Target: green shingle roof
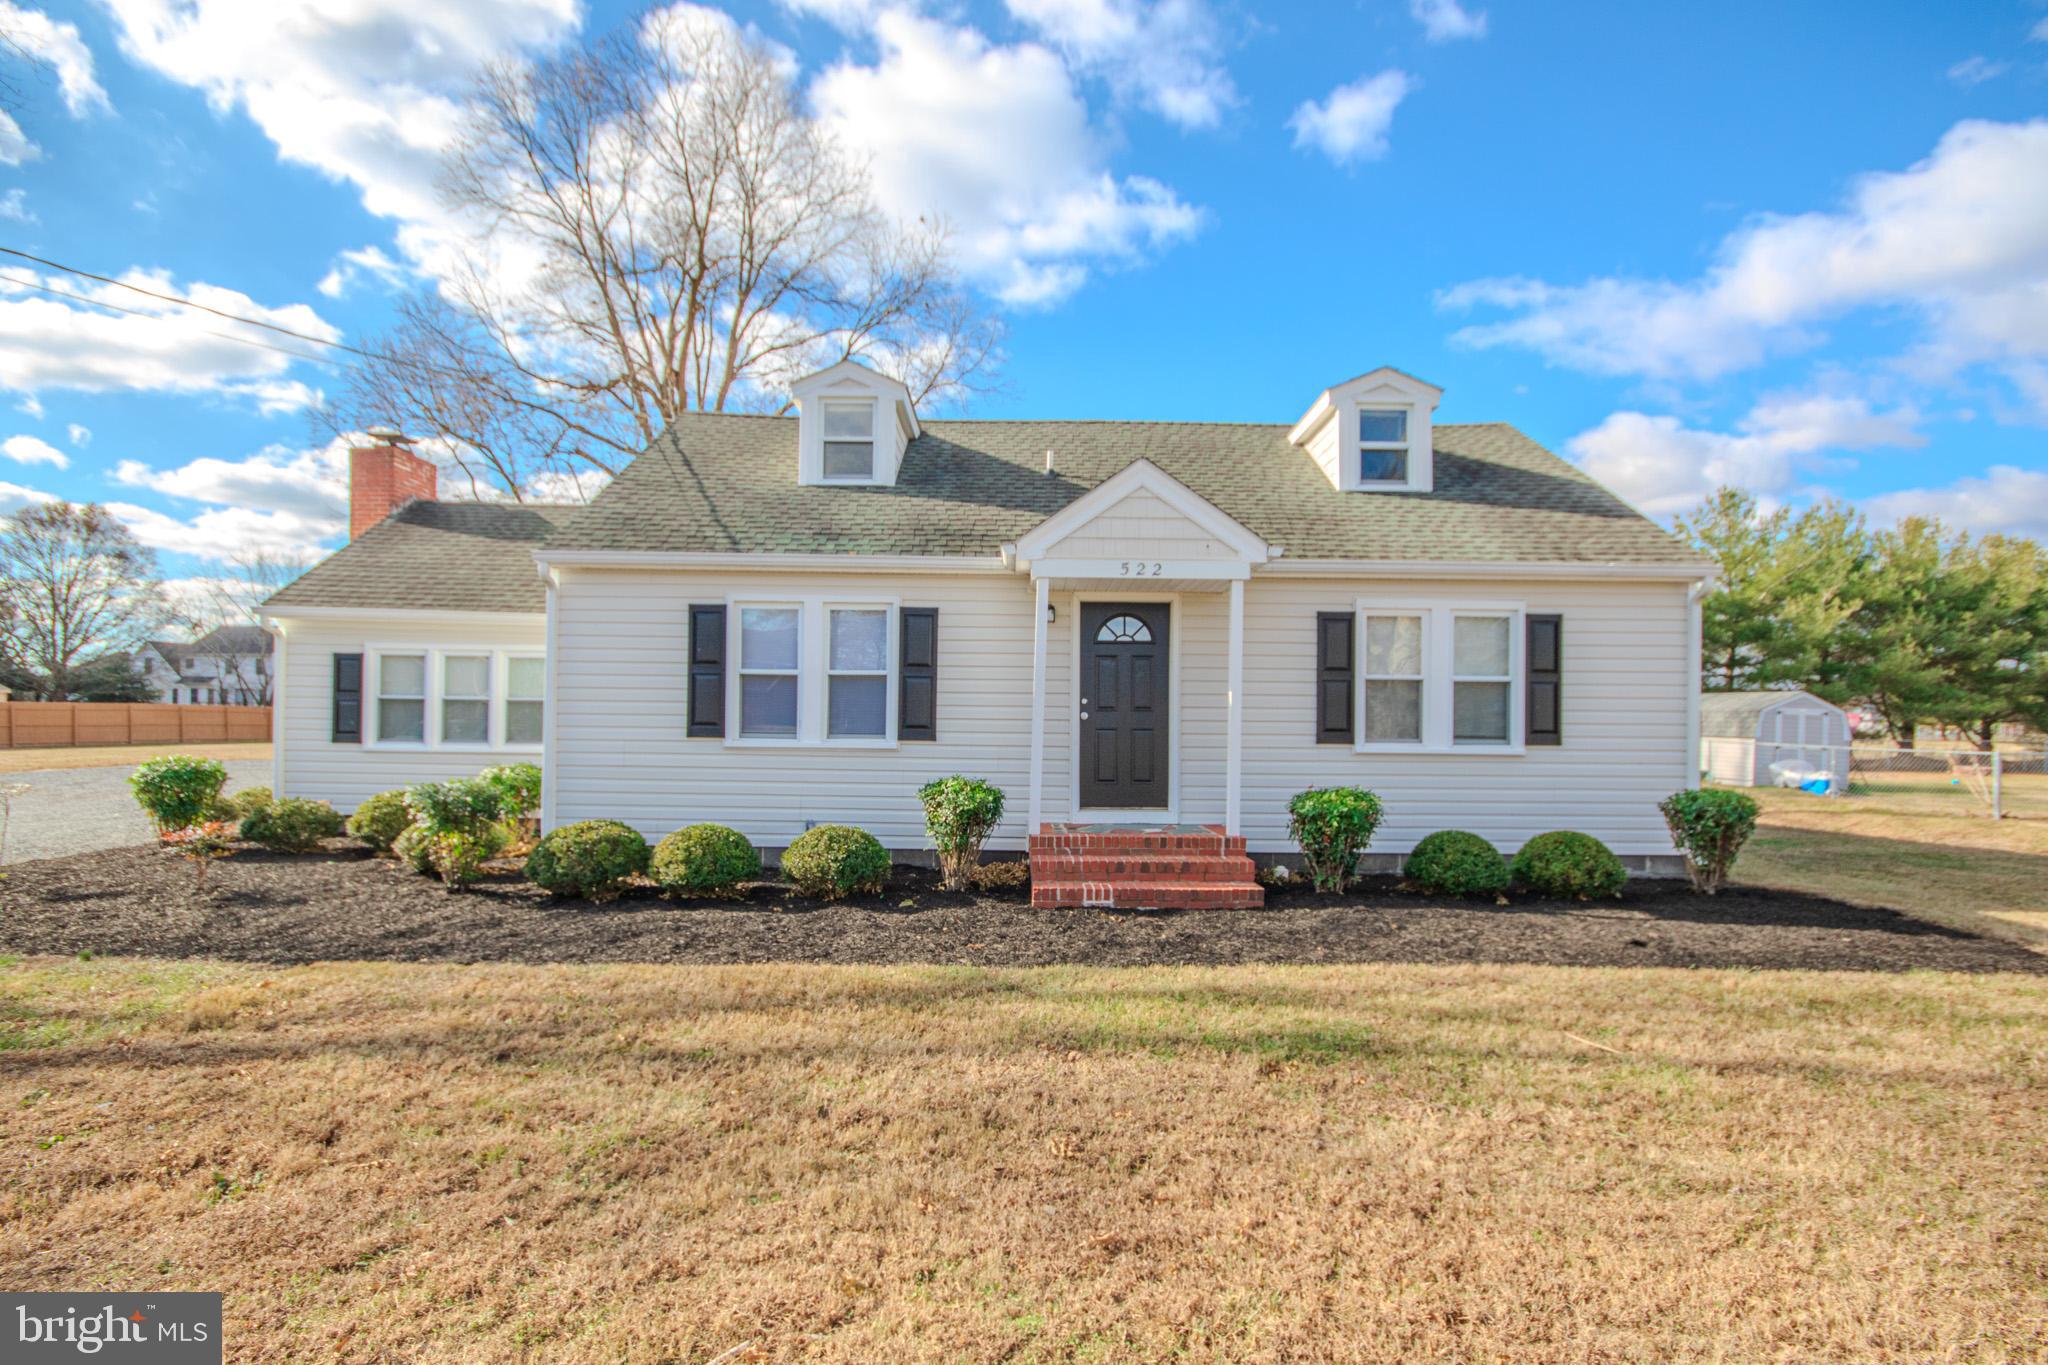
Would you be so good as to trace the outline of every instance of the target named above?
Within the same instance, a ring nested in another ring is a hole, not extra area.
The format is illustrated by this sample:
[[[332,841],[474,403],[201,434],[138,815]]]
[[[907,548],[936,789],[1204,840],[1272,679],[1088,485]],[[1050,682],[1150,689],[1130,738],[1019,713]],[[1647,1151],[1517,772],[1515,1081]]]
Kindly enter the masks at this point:
[[[896,487],[808,487],[797,484],[797,420],[790,418],[695,413],[681,419],[548,542],[551,549],[641,551],[995,556],[999,548],[1140,458],[1149,460],[1294,559],[1670,564],[1698,562],[1679,542],[1579,471],[1505,424],[1435,426],[1435,490],[1427,495],[1338,492],[1281,425],[1080,421],[934,421],[908,446]],[[1046,449],[1054,451],[1056,475],[1042,472]]]
[[[532,557],[534,549],[581,508],[534,504],[416,501],[402,507],[268,599],[263,609],[283,614],[293,607],[515,612],[540,614],[545,610],[545,593]]]

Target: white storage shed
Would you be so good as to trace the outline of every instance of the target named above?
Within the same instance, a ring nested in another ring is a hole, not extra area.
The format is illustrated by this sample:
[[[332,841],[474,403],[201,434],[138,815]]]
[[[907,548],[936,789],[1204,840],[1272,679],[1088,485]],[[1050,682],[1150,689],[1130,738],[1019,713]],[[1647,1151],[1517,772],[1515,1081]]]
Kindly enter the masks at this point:
[[[1785,786],[1813,790],[1823,781],[1829,795],[1845,792],[1849,778],[1851,728],[1842,709],[1805,691],[1761,691],[1705,693],[1701,699],[1702,769],[1707,781],[1738,786]]]

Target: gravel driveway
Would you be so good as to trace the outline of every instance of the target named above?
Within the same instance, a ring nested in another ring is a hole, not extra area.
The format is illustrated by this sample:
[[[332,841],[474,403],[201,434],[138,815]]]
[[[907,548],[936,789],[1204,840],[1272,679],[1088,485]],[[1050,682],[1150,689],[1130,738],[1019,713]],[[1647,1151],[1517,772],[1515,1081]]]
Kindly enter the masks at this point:
[[[0,776],[0,781],[27,783],[31,789],[13,799],[4,852],[6,862],[11,863],[149,843],[153,837],[152,825],[135,801],[127,780],[132,768],[122,767],[38,770]],[[271,782],[272,766],[268,760],[227,762],[228,792]]]

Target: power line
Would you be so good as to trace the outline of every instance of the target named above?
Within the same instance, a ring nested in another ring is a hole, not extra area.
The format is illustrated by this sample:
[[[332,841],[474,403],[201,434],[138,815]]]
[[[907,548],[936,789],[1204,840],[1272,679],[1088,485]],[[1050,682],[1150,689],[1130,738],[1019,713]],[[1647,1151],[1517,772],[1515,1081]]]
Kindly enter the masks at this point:
[[[30,279],[23,279],[0,273],[0,281],[115,311],[148,319],[168,322],[174,320],[165,315],[96,299]],[[282,354],[311,364],[332,367],[338,363],[325,357],[311,356],[283,347],[247,337],[199,327],[199,334]]]

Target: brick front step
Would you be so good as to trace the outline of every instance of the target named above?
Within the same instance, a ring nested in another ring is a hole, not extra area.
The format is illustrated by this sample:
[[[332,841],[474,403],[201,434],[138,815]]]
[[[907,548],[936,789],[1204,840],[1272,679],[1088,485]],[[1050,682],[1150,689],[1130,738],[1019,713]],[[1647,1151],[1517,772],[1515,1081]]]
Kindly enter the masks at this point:
[[[1047,825],[1027,840],[1030,853],[1156,855],[1242,855],[1246,852],[1244,836],[1226,836],[1220,826],[1198,827],[1183,826],[1161,831],[1122,829],[1099,830],[1084,826]]]
[[[1254,882],[1206,882],[1131,880],[1114,882],[1045,882],[1034,879],[1031,898],[1034,908],[1076,907],[1120,909],[1247,909],[1263,907],[1263,889]]]
[[[1052,883],[1146,881],[1183,881],[1207,883],[1248,883],[1254,880],[1255,864],[1245,855],[1153,855],[1038,853],[1031,860],[1034,878]]]

